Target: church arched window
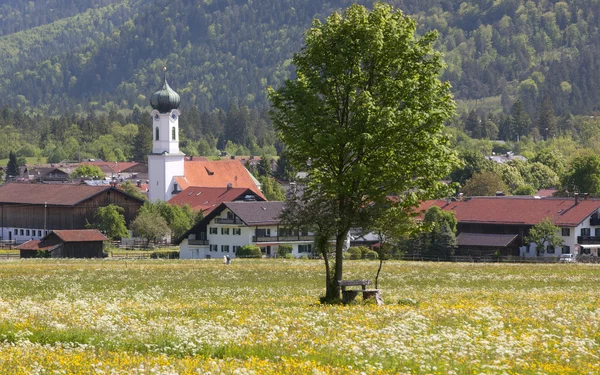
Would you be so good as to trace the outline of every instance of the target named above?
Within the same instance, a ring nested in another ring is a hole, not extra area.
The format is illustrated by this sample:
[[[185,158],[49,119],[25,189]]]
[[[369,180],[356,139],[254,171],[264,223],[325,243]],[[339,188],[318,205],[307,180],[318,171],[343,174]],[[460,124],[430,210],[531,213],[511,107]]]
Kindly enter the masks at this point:
[[[172,140],[176,140],[176,128],[174,127],[172,127]]]
[[[159,129],[160,128],[156,127],[155,132],[155,140],[157,140],[158,142],[159,138]]]

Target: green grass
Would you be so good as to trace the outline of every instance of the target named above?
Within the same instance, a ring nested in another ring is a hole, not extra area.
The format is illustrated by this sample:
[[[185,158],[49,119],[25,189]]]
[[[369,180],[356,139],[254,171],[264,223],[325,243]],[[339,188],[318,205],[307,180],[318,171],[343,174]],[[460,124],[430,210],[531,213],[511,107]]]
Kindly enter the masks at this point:
[[[58,369],[57,363],[68,364],[70,373],[85,373],[94,362],[101,361],[105,372],[130,373],[140,366],[157,366],[156,371],[184,373],[228,373],[253,371],[261,374],[317,372],[339,374],[363,372],[368,373],[464,374],[468,373],[573,374],[600,372],[595,357],[584,353],[597,353],[600,345],[599,285],[600,266],[578,264],[552,264],[548,265],[386,262],[380,277],[380,287],[386,305],[380,307],[370,304],[325,306],[318,303],[318,297],[325,292],[322,261],[296,260],[234,260],[228,267],[219,260],[184,261],[160,260],[62,260],[17,260],[0,262],[0,362],[5,368],[21,368],[23,373],[33,372],[40,365],[47,373]],[[378,265],[377,261],[345,261],[345,279],[373,279]]]

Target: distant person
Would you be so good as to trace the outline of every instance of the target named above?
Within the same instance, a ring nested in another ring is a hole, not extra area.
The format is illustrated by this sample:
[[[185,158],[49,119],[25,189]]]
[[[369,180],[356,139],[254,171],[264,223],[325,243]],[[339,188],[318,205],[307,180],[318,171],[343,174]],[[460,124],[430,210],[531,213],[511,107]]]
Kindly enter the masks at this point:
[[[223,264],[227,264],[227,256],[224,256],[223,259]]]
[[[231,259],[229,255],[226,255],[226,264],[230,264],[231,263]]]

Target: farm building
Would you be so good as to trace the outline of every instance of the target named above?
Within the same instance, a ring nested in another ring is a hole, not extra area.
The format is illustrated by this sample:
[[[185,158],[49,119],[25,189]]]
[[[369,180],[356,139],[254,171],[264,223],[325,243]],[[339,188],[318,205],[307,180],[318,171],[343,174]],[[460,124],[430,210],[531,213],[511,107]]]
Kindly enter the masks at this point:
[[[27,258],[36,257],[40,251],[48,252],[52,258],[99,258],[103,257],[103,242],[109,240],[101,233],[95,229],[89,229],[87,230],[61,230],[51,231],[40,240],[30,240],[17,247],[20,251],[21,258]]]
[[[33,239],[41,239],[52,230],[63,230],[84,229],[88,222],[93,222],[95,212],[98,208],[112,204],[122,207],[127,225],[133,220],[144,201],[115,188],[110,186],[95,186],[63,184],[8,183],[0,186],[0,239],[14,241],[18,243]]]
[[[521,196],[515,197],[474,197],[456,201],[432,200],[423,202],[419,209],[423,211],[434,205],[445,211],[454,212],[458,223],[457,231],[458,255],[472,255],[487,256],[497,253],[504,255],[531,257],[537,256],[556,257],[562,254],[589,254],[598,256],[600,247],[600,199],[589,199],[549,197],[545,198]],[[525,240],[531,228],[548,217],[558,229],[563,241],[562,248],[535,249],[535,244],[528,244]]]

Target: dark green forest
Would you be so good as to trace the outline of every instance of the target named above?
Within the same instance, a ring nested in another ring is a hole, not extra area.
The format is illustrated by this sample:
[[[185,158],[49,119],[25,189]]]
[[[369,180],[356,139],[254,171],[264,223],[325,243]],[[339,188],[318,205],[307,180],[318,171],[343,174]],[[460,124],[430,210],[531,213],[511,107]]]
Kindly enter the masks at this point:
[[[276,155],[281,151],[268,116],[267,86],[278,87],[294,74],[291,57],[302,48],[303,34],[315,17],[321,19],[350,5],[352,1],[280,0],[154,0],[52,0],[41,2],[0,0],[0,160],[14,150],[18,156],[57,161],[91,157],[109,160],[143,159],[150,142],[148,97],[160,86],[162,67],[166,64],[169,83],[182,97],[182,149],[189,155],[216,155],[222,148],[233,154]],[[543,1],[501,0],[392,0],[392,5],[417,19],[419,35],[433,29],[440,33],[435,47],[443,53],[446,65],[441,78],[450,82],[458,105],[458,114],[447,129],[459,151],[478,149],[484,154],[495,151],[524,153],[531,157],[554,144],[576,144],[577,153],[584,149],[596,151],[600,124],[594,117],[600,110],[600,0]],[[565,163],[576,156],[575,150],[563,150]],[[496,139],[512,142],[500,147],[488,141]],[[370,7],[374,1],[357,1]]]
[[[130,110],[135,105],[146,106],[148,96],[159,85],[161,67],[166,61],[170,81],[182,96],[183,102],[203,112],[235,105],[261,109],[266,107],[265,86],[277,86],[294,72],[289,63],[293,53],[301,48],[303,32],[309,27],[313,18],[322,18],[349,5],[349,1],[282,0],[156,1],[91,0],[78,2],[55,0],[43,3],[8,1],[0,2],[0,46],[2,66],[0,73],[0,104],[55,115],[68,111],[103,110],[112,105]],[[598,109],[600,62],[600,0],[551,1],[483,0],[465,2],[448,0],[393,0],[392,4],[418,19],[419,33],[434,29],[439,31],[438,49],[444,52],[447,66],[442,78],[450,81],[457,99],[478,101],[494,110],[501,109],[506,112],[515,100],[521,99],[531,116],[545,97],[550,96],[556,114],[586,114]],[[373,1],[359,1],[369,6]]]

